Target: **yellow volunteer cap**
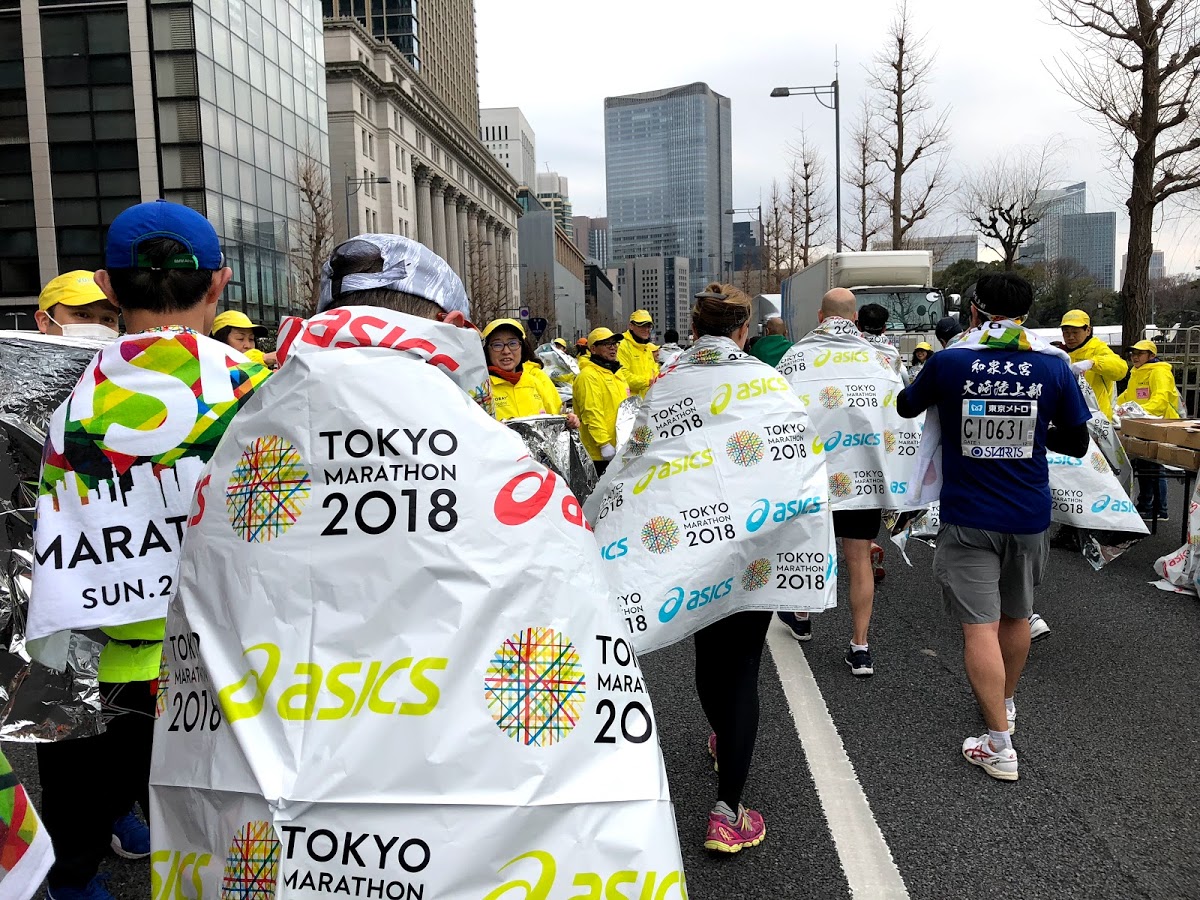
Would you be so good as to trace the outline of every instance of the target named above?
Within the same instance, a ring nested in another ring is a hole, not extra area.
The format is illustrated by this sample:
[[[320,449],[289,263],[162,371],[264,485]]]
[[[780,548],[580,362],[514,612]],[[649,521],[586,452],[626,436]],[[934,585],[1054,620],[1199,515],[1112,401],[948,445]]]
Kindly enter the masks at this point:
[[[1144,339],[1134,344],[1131,349],[1134,350],[1139,350],[1148,351],[1153,355],[1157,355],[1157,348],[1155,343],[1149,340]]]
[[[933,350],[932,346],[927,342],[922,342],[916,343],[915,350],[923,350],[927,351],[932,352]]]
[[[566,340],[560,337],[553,339],[552,343],[565,349],[568,345]]]
[[[95,282],[92,271],[76,270],[59,275],[47,283],[39,295],[39,310],[46,311],[58,304],[74,307],[82,306],[99,301],[111,303]]]
[[[523,340],[526,335],[525,329],[519,321],[509,318],[503,318],[501,319],[496,319],[487,324],[482,333],[482,337],[485,341],[491,333],[501,327],[508,327],[516,330]]]
[[[653,319],[647,310],[637,310],[632,313],[629,321],[633,324],[653,324]]]
[[[209,334],[214,335],[222,329],[228,327],[253,331],[256,337],[265,337],[268,331],[265,326],[254,324],[245,313],[235,310],[228,310],[216,316]]]
[[[1091,327],[1090,317],[1084,310],[1074,309],[1065,313],[1060,323],[1060,326],[1079,327]]]
[[[615,338],[621,340],[622,336],[614,333],[613,331],[605,327],[600,327],[591,331],[586,339],[589,347],[601,342]]]

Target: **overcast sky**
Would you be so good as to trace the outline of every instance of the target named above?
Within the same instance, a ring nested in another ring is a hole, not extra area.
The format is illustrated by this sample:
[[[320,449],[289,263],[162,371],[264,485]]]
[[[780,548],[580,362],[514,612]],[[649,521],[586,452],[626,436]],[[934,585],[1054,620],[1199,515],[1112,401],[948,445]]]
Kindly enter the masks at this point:
[[[885,42],[895,6],[891,0],[842,0],[799,4],[782,0],[691,0],[612,0],[605,4],[568,4],[558,0],[481,0],[476,4],[480,97],[482,107],[520,106],[536,133],[538,171],[550,168],[567,177],[575,215],[602,215],[605,208],[603,97],[702,82],[732,99],[734,206],[756,206],[786,169],[787,145],[802,124],[833,165],[833,114],[810,98],[769,99],[772,86],[829,83],[834,77],[835,44],[840,60],[843,153],[848,154],[850,122],[866,89],[866,67]],[[1078,107],[1060,91],[1047,68],[1055,57],[1074,48],[1072,35],[1050,22],[1040,0],[1007,0],[988,18],[976,4],[943,0],[910,0],[918,32],[926,35],[926,50],[934,59],[932,99],[951,108],[952,162],[958,171],[979,165],[1004,147],[1036,144],[1056,133],[1066,142],[1065,183],[1088,182],[1088,211],[1118,211],[1117,277],[1128,231],[1119,182],[1103,149],[1103,134],[1083,118]],[[1191,272],[1200,262],[1200,223],[1195,215],[1174,215],[1160,225],[1154,245],[1166,251],[1168,273]],[[942,221],[924,233],[964,230],[948,208]]]

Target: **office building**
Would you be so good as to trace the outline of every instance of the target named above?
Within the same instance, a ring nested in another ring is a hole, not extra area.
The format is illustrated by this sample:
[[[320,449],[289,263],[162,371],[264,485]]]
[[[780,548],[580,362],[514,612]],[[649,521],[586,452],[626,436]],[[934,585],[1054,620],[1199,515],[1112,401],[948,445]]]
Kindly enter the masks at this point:
[[[329,141],[333,182],[334,232],[338,239],[364,232],[398,233],[418,240],[442,256],[461,277],[474,304],[513,315],[519,303],[516,182],[479,140],[476,125],[465,126],[397,49],[393,41],[375,39],[356,19],[326,20],[324,37],[329,105]]]
[[[1150,282],[1160,281],[1166,278],[1165,257],[1165,251],[1152,250],[1149,268],[1149,278]],[[1128,255],[1123,253],[1120,276],[1117,285],[1117,289],[1121,289],[1124,284]]]
[[[543,206],[552,211],[559,225],[569,237],[573,237],[572,208],[569,197],[568,179],[555,172],[546,172],[536,174],[536,196]]]
[[[586,259],[558,222],[555,213],[546,207],[528,190],[521,189],[517,198],[524,212],[518,223],[522,304],[529,308],[531,315],[551,319],[554,324],[544,336],[545,340],[560,336],[572,341],[587,334],[590,329],[585,298]]]
[[[625,309],[631,314],[633,310],[646,309],[653,317],[655,334],[659,339],[668,328],[686,332],[690,324],[690,311],[692,298],[690,261],[684,257],[665,257],[657,256],[626,259],[619,265],[617,286]]]
[[[986,263],[1002,261],[1003,257],[1001,253],[988,245],[982,235],[975,233],[966,234],[910,237],[906,241],[906,249],[926,250],[931,251],[934,272],[940,272],[956,262],[967,260],[978,263]],[[874,250],[891,250],[891,241],[877,241],[872,244]]]
[[[536,140],[534,132],[518,107],[480,109],[480,138],[494,158],[506,168],[519,186],[534,189],[536,170]]]
[[[400,52],[411,71],[415,72],[439,100],[443,109],[463,127],[474,133],[479,127],[479,109],[473,0],[322,0],[324,19],[356,19],[371,36],[388,41]]]
[[[1026,265],[1032,265],[1038,262],[1054,262],[1062,256],[1062,220],[1064,216],[1086,213],[1086,181],[1063,188],[1043,191],[1039,197],[1042,218],[1029,231],[1022,245],[1019,262]]]
[[[161,197],[188,205],[206,215],[216,228],[233,278],[222,301],[271,326],[292,309],[289,256],[301,213],[294,175],[306,159],[321,177],[327,177],[328,153],[320,7],[315,0],[254,0],[239,4],[174,2],[90,4],[69,7],[10,1],[0,11],[0,196],[0,304],[19,314],[33,311],[41,285],[64,270],[102,268],[107,226],[128,205]],[[32,328],[32,317],[19,315],[5,323]]]
[[[1099,212],[1066,215],[1062,217],[1060,226],[1061,242],[1059,259],[1074,260],[1090,275],[1097,285],[1107,290],[1115,290],[1116,212]]]
[[[610,261],[608,219],[582,216],[574,216],[572,220],[573,232],[572,236],[576,245],[588,258],[597,262],[602,269],[607,269]]]
[[[735,273],[757,271],[761,266],[758,238],[758,221],[753,221],[733,222],[733,269]]]
[[[615,292],[613,283],[609,278],[604,269],[590,259],[585,265],[585,301],[589,324],[591,328],[603,326],[619,332],[626,328],[626,319],[622,318],[622,311],[617,304],[618,296]]]
[[[607,205],[610,228],[611,261],[615,263],[641,257],[683,257],[689,260],[690,295],[700,291],[708,281],[723,279],[733,262],[732,217],[724,212],[732,206],[731,100],[712,91],[706,84],[696,83],[680,87],[604,99]]]

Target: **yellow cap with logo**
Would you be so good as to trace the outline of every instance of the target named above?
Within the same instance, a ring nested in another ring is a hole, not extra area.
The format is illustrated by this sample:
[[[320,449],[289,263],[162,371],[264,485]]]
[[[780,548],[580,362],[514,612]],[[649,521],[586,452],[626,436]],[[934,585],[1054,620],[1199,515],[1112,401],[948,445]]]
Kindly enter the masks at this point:
[[[1134,350],[1148,351],[1153,355],[1157,355],[1157,347],[1155,343],[1149,340],[1143,339],[1134,344],[1131,349]]]
[[[1090,317],[1085,311],[1077,309],[1066,311],[1060,323],[1060,327],[1065,326],[1082,328],[1091,326]]]
[[[914,350],[923,350],[927,351],[932,352],[933,350],[932,346],[927,342],[922,341],[916,344]]]
[[[650,314],[647,310],[635,310],[631,315],[629,320],[631,324],[646,325],[653,324],[653,320]]]
[[[604,327],[598,327],[590,332],[587,338],[587,342],[589,346],[594,346],[595,344],[613,339],[622,340],[623,336],[616,334],[608,328]]]
[[[517,332],[523,340],[526,335],[525,329],[519,321],[509,318],[494,319],[482,330],[482,337],[485,341],[496,329],[503,327],[511,328]]]
[[[111,303],[95,282],[92,271],[76,270],[59,275],[46,284],[39,296],[39,310],[46,311],[59,304],[71,307],[78,307],[101,301]]]
[[[214,335],[222,329],[227,327],[251,331],[259,338],[265,337],[269,330],[264,326],[253,323],[245,313],[237,310],[228,310],[216,316],[209,334]]]

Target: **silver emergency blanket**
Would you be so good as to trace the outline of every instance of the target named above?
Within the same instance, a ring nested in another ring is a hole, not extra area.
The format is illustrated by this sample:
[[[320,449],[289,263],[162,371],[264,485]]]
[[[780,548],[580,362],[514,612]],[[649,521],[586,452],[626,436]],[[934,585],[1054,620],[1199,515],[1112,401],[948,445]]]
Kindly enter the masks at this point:
[[[579,366],[575,359],[552,343],[547,343],[538,347],[535,352],[537,359],[542,365],[544,373],[549,376],[566,408],[571,408],[573,401],[573,381],[579,373]]]
[[[64,401],[101,344],[95,341],[45,336],[36,333],[0,332],[0,524],[0,734],[2,740],[37,742],[92,735],[102,731],[97,675],[100,644],[82,633],[64,634],[57,649],[65,668],[59,672],[31,659],[25,645],[32,563],[34,510],[45,433],[51,414]]]
[[[631,436],[644,402],[641,397],[631,396],[618,406],[616,424],[616,445],[618,449],[617,456],[621,455],[622,449]]]
[[[1200,594],[1200,483],[1198,481],[1188,506],[1188,533],[1187,542],[1176,551],[1160,558],[1154,564],[1155,571],[1164,579],[1159,586],[1165,584],[1182,592]]]
[[[578,432],[568,428],[565,416],[542,415],[507,420],[503,423],[520,436],[533,458],[561,476],[581,503],[593,492],[597,481],[596,470],[579,437]]]

